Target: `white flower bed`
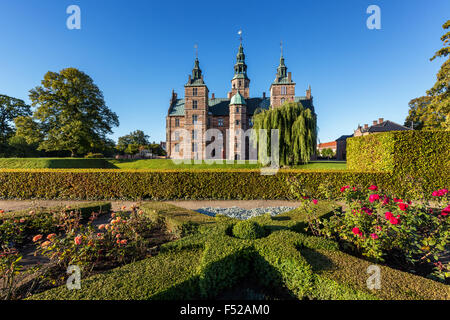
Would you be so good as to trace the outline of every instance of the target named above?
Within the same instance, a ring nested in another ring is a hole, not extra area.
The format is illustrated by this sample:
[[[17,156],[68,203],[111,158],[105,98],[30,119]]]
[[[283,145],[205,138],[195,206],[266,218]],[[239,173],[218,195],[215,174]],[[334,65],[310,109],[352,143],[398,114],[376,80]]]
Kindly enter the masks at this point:
[[[247,220],[247,219],[269,213],[273,216],[290,211],[296,209],[296,207],[289,207],[285,206],[275,207],[265,207],[249,209],[245,209],[234,206],[235,207],[223,208],[216,208],[210,207],[200,208],[196,210],[197,212],[208,215],[213,217],[219,214],[227,216],[232,218],[236,218],[242,220]]]

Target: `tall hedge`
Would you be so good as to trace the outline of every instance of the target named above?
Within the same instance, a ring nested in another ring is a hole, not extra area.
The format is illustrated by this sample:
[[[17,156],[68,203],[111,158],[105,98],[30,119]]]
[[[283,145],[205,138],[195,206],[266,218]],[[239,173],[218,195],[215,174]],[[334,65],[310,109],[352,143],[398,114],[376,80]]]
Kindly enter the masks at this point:
[[[348,169],[379,171],[392,173],[392,187],[402,193],[412,188],[419,189],[424,192],[430,192],[438,188],[448,188],[450,184],[450,131],[396,131],[351,138],[347,139],[347,165]]]
[[[218,170],[137,170],[64,169],[56,170],[42,169],[38,170],[6,169],[0,171],[0,199],[82,199],[86,200],[117,199],[268,199],[293,199],[287,178],[295,176],[299,182],[311,195],[319,197],[319,186],[326,182],[334,186],[334,191],[337,195],[341,186],[349,184],[365,187],[375,184],[389,188],[390,184],[390,175],[383,172],[331,171],[281,170],[275,175],[261,175],[260,170],[250,169]]]

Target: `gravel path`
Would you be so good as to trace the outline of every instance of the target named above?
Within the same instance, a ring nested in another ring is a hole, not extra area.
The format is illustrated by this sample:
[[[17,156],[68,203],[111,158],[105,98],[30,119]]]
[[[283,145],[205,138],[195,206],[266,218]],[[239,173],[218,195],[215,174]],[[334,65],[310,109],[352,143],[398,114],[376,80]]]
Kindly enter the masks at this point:
[[[236,206],[243,209],[248,209],[274,207],[279,207],[283,206],[292,207],[298,207],[300,204],[294,201],[272,200],[181,200],[179,201],[165,201],[168,203],[184,208],[194,210],[210,207],[213,208],[228,208]],[[0,200],[0,208],[6,212],[18,210],[28,209],[42,207],[51,207],[63,205],[63,206],[68,205],[72,206],[91,201],[40,200]],[[138,204],[140,202],[134,201],[111,201],[113,211],[117,211],[124,206],[129,207],[134,204]],[[145,203],[147,201],[143,201],[140,203]]]
[[[214,208],[212,207],[200,208],[196,210],[197,212],[211,216],[215,216],[219,214],[238,219],[243,220],[269,213],[273,216],[289,211],[293,210],[297,207],[277,206],[279,207],[263,207],[250,209],[246,209],[235,206],[227,208]]]

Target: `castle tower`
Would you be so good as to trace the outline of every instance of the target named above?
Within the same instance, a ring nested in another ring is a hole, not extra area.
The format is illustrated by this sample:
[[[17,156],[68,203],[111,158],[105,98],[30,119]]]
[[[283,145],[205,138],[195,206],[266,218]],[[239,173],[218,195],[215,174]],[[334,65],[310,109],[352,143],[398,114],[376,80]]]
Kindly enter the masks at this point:
[[[294,102],[295,96],[295,84],[292,80],[291,73],[287,71],[287,67],[286,67],[281,45],[281,51],[280,62],[277,71],[276,77],[270,88],[270,103],[273,109],[280,106],[286,102]]]
[[[232,80],[231,79],[232,89],[228,94],[228,98],[230,98],[238,92],[245,98],[249,98],[249,88],[250,80],[247,76],[247,66],[245,62],[245,55],[243,50],[242,39],[241,37],[241,41],[236,59],[236,63],[234,66],[234,76]]]
[[[190,74],[188,81],[185,85],[185,128],[189,133],[189,138],[185,143],[183,149],[187,153],[184,158],[197,159],[204,159],[204,149],[205,143],[204,138],[207,127],[208,105],[209,90],[204,82],[202,72],[199,66],[199,60],[196,58],[194,67],[192,71],[192,77]]]
[[[229,109],[229,123],[228,154],[228,160],[245,160],[245,155],[242,150],[245,150],[245,142],[244,131],[247,130],[247,105],[244,97],[238,92],[231,98]]]

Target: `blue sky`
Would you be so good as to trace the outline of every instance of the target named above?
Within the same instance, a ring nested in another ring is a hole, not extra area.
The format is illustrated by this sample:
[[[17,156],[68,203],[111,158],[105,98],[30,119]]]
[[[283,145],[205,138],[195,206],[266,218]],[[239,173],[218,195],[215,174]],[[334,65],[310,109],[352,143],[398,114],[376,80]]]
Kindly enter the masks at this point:
[[[28,102],[28,91],[38,85],[47,71],[58,71],[66,67],[76,67],[90,75],[103,92],[108,106],[119,115],[120,127],[114,129],[113,139],[137,129],[143,130],[155,141],[165,140],[165,118],[172,88],[182,97],[187,78],[193,66],[194,56],[193,44],[198,43],[200,64],[208,88],[218,97],[225,97],[230,88],[236,54],[239,43],[237,31],[242,28],[250,86],[250,96],[261,96],[263,92],[269,92],[270,84],[274,79],[280,53],[279,44],[283,39],[286,63],[296,84],[296,95],[304,95],[308,85],[312,86],[321,142],[333,140],[344,134],[351,134],[358,124],[370,123],[377,118],[382,117],[402,124],[407,114],[409,100],[422,95],[434,84],[436,74],[443,61],[428,61],[441,46],[442,25],[450,16],[450,0],[413,0],[365,1],[361,0],[225,1],[73,0],[1,0],[0,7],[0,93],[20,98]],[[73,3],[81,7],[81,30],[68,30],[66,26],[66,8]],[[368,30],[366,9],[373,3],[381,8],[381,30]]]

